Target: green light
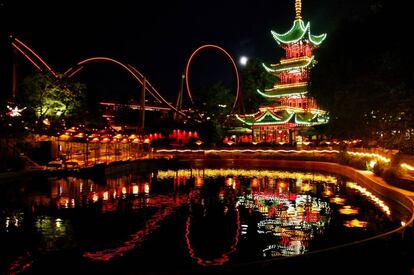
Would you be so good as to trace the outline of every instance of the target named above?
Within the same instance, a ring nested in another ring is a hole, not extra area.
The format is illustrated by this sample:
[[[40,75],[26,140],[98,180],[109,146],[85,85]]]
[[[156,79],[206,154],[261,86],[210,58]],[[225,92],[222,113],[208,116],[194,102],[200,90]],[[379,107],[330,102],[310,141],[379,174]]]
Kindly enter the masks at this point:
[[[236,114],[236,118],[240,121],[250,126],[255,125],[275,125],[287,123],[288,121],[292,119],[292,118],[295,114],[296,113],[292,113],[291,115],[284,120],[280,120],[275,122],[255,122],[257,123],[248,122],[243,119]]]
[[[271,113],[272,112],[266,111],[257,121],[257,122],[261,122],[265,117],[269,115],[271,118],[277,121],[278,121],[282,120]]]
[[[261,90],[257,89],[257,92],[261,95],[268,98],[278,98],[283,97],[298,96],[302,96],[308,93],[306,90],[306,92],[296,93],[281,94],[277,95],[269,95],[260,91]]]
[[[268,67],[263,63],[262,62],[262,66],[266,69],[265,70],[270,73],[276,72],[276,70]]]
[[[275,33],[277,32],[271,31],[271,32],[274,38],[278,44],[282,44],[280,43],[286,44],[295,43],[303,39],[306,33],[308,33],[308,37],[310,42],[315,45],[317,46],[321,44],[326,37],[326,34],[316,35],[312,35],[310,31],[310,22],[308,22],[305,26],[305,23],[300,19],[296,20],[295,20],[293,25],[289,31],[283,34]]]
[[[294,67],[287,67],[279,69],[272,69],[273,71],[271,72],[278,72],[294,70],[301,69],[309,66],[314,60],[314,56],[312,56],[308,61],[308,62],[303,65],[298,66]]]
[[[296,115],[295,118],[295,122],[296,124],[309,125],[307,126],[315,125],[326,124],[329,120],[330,119],[326,116],[327,117],[322,117],[317,114],[316,114],[309,120],[311,121],[315,119],[317,119],[317,121],[315,122],[311,122],[299,119]]]
[[[309,39],[312,43],[313,44],[319,46],[325,39],[327,35],[328,34],[314,35],[310,34],[310,31],[309,34]]]
[[[283,44],[293,43],[297,42],[302,39],[308,29],[310,25],[309,23],[305,26],[303,21],[299,19],[300,20],[295,20],[293,25],[290,30],[283,34],[281,34],[277,33],[272,30],[271,32],[274,38],[277,42],[278,43],[285,43]],[[293,36],[296,35],[296,38],[290,38],[290,36]]]
[[[318,123],[314,123],[303,120],[298,119],[297,115],[296,117],[295,115],[295,123],[297,124],[310,125],[308,126],[313,125]],[[317,114],[316,114],[311,118],[312,121],[315,117],[316,119]]]

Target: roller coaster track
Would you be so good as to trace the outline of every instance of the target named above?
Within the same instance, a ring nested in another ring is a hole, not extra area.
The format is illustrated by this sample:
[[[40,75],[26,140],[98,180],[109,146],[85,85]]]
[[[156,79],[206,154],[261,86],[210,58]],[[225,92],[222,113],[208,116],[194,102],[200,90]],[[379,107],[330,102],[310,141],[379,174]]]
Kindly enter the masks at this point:
[[[58,74],[55,70],[30,47],[18,38],[11,36],[11,46],[20,53],[39,71],[48,73],[57,79],[61,79],[62,77],[71,78],[78,74],[87,65],[93,63],[111,63],[117,65],[131,75],[142,86],[145,80],[145,89],[151,96],[159,102],[169,107],[171,110],[184,117],[190,119],[200,122],[200,121],[189,116],[169,103],[147,79],[139,70],[130,64],[122,62],[112,58],[106,57],[90,57],[78,62],[77,64],[71,67],[62,74]],[[224,54],[233,66],[236,77],[236,94],[234,103],[232,109],[233,111],[240,97],[240,79],[236,64],[230,54],[222,48],[216,45],[207,44],[196,49],[190,56],[187,62],[185,72],[187,92],[192,104],[193,102],[193,96],[190,89],[189,78],[190,65],[194,57],[203,50],[211,49],[216,50]]]

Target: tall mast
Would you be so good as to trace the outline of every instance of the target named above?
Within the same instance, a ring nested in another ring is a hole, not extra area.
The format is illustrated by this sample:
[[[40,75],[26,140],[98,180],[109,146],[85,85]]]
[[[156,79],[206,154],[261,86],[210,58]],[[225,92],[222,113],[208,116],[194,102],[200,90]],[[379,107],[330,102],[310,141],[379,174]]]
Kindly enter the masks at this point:
[[[295,11],[296,13],[295,20],[301,20],[302,18],[301,13],[302,5],[301,0],[295,0]]]
[[[16,53],[17,55],[16,50],[17,49],[13,48],[13,56],[12,73],[12,94],[13,100],[16,96],[17,92],[17,76]]]
[[[142,89],[140,95],[140,105],[139,128],[138,132],[142,134],[144,133],[145,121],[145,97],[146,83],[146,79],[144,76],[142,83]]]

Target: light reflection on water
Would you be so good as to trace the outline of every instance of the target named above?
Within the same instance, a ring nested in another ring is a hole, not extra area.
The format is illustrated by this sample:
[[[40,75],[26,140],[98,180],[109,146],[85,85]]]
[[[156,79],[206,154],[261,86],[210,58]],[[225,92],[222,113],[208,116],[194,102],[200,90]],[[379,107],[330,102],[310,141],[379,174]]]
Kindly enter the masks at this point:
[[[50,179],[46,182],[22,184],[22,188],[14,192],[7,191],[7,197],[1,197],[0,236],[4,244],[0,250],[5,261],[0,264],[0,271],[17,272],[29,268],[32,263],[59,253],[63,254],[61,262],[81,263],[79,256],[96,264],[116,258],[124,258],[126,262],[141,256],[143,266],[153,267],[155,263],[150,257],[155,245],[163,248],[165,255],[177,253],[178,262],[171,262],[166,258],[157,258],[157,263],[164,260],[170,264],[190,267],[195,264],[203,266],[220,265],[230,262],[241,262],[267,258],[296,255],[370,236],[395,226],[390,209],[386,203],[356,183],[352,183],[343,178],[325,174],[267,170],[225,169],[195,169],[174,171],[159,171],[154,174],[138,175],[129,174],[107,179],[103,182],[71,177]],[[344,203],[358,210],[349,217],[340,213]],[[177,241],[185,243],[185,250],[176,251]]]

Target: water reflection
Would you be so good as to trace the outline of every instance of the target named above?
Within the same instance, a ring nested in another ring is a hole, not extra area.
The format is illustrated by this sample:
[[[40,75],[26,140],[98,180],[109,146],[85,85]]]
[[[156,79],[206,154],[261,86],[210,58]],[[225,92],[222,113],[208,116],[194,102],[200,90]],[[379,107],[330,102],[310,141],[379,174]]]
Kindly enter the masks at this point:
[[[223,177],[223,178],[232,176],[237,177],[260,178],[279,178],[296,179],[318,181],[322,181],[330,183],[335,183],[337,180],[335,176],[327,175],[318,173],[304,172],[281,171],[279,170],[266,170],[244,169],[207,169],[184,169],[176,171],[173,170],[161,171],[158,172],[158,178],[161,179],[177,177],[184,178],[190,178],[198,176],[204,178],[214,178]]]
[[[229,261],[229,256],[236,251],[240,233],[240,215],[239,211],[236,207],[236,196],[235,191],[238,180],[231,178],[224,179],[225,184],[217,186],[212,185],[204,186],[204,179],[198,176],[195,179],[194,189],[189,192],[189,209],[190,214],[186,221],[186,227],[185,238],[190,257],[195,260],[200,266],[222,265]]]
[[[389,206],[382,200],[380,199],[365,188],[355,183],[351,182],[347,182],[347,184],[346,184],[348,188],[356,190],[360,192],[364,197],[369,199],[371,201],[382,210],[385,214],[389,216],[391,215],[391,211]]]
[[[21,226],[23,220],[24,214],[23,212],[13,212],[15,213],[10,213],[11,215],[5,217],[5,228],[6,232],[9,232],[11,230],[15,230]]]
[[[145,174],[130,173],[101,180],[82,179],[73,177],[48,179],[47,181],[22,183],[18,189],[0,192],[0,240],[4,244],[0,249],[3,260],[0,264],[0,269],[13,274],[29,268],[35,261],[45,261],[63,251],[74,251],[71,255],[60,258],[61,263],[81,263],[85,260],[96,264],[118,258],[133,262],[136,258],[143,257],[142,266],[154,267],[154,263],[168,261],[168,257],[178,257],[177,266],[208,265],[220,265],[230,262],[241,262],[266,258],[296,255],[372,235],[394,226],[389,206],[385,202],[363,187],[344,178],[317,173],[306,173],[286,171],[230,169],[192,169],[194,170],[161,171]],[[180,239],[186,250],[177,251],[176,247],[164,247],[165,239]],[[154,247],[163,247],[162,257]],[[145,258],[147,254],[157,258]]]
[[[135,197],[139,197],[143,195],[148,195],[150,191],[149,183],[151,180],[151,175],[143,178],[139,177],[133,180],[125,177],[112,179],[108,179],[105,184],[98,184],[89,179],[85,179],[69,177],[61,179],[50,180],[51,188],[50,198],[57,209],[67,208],[84,207],[90,207],[99,202],[104,201],[102,205],[102,212],[117,210],[118,204],[117,199],[125,199],[130,196]],[[47,206],[51,203],[46,200],[42,200],[36,199],[38,205]]]
[[[246,212],[245,223],[241,225],[247,229],[249,220],[257,216],[257,212],[261,214],[257,218],[257,232],[262,240],[262,257],[268,257],[287,256],[301,254],[305,253],[308,249],[310,241],[323,234],[325,228],[329,222],[329,217],[331,210],[328,203],[322,199],[316,196],[317,186],[316,182],[300,178],[294,179],[287,178],[274,180],[275,179],[262,179],[252,178],[250,185],[251,189],[250,192],[243,192],[238,198],[238,204],[241,209],[251,210]]]
[[[160,196],[155,200],[151,200],[161,209],[151,216],[144,224],[143,228],[131,234],[130,235],[128,240],[116,245],[116,247],[92,252],[86,252],[83,254],[86,258],[94,260],[108,261],[115,257],[121,256],[125,253],[132,250],[137,249],[141,244],[152,232],[160,227],[160,223],[168,216],[172,214],[176,208],[182,204],[185,200],[182,195],[180,198],[176,197],[173,198],[169,197]]]
[[[359,228],[363,228],[367,226],[368,222],[364,221],[360,221],[357,219],[352,219],[354,220],[345,221],[344,224],[346,227]]]

